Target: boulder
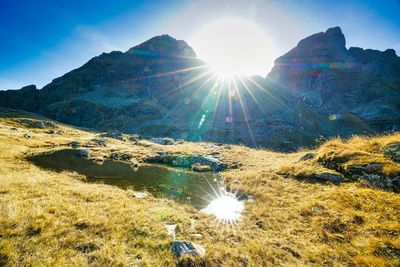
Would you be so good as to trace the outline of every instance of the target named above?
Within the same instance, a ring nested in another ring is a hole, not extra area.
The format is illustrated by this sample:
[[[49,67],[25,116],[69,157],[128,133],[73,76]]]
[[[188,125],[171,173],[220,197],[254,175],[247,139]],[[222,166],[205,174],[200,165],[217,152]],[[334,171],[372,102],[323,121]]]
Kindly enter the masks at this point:
[[[133,156],[127,153],[124,153],[114,152],[110,155],[110,159],[115,160],[121,160],[123,161],[130,160],[132,157]]]
[[[175,167],[190,168],[195,165],[208,166],[210,167],[212,171],[217,172],[225,170],[228,166],[228,164],[219,159],[210,156],[198,155],[192,156],[194,155],[171,155],[167,153],[161,152],[158,155],[147,158],[145,161],[151,163],[158,163],[170,165]]]
[[[175,143],[174,139],[170,138],[151,138],[151,141],[158,144],[165,145],[173,145]]]
[[[321,173],[319,173],[314,176],[315,179],[322,181],[328,181],[332,182],[339,183],[343,181],[343,177],[337,174],[336,174],[325,172]]]
[[[355,165],[349,165],[345,170],[351,174],[375,173],[379,173],[382,170],[383,166],[382,164],[378,163],[373,163],[371,164],[359,165],[353,164]]]
[[[76,149],[74,150],[75,154],[76,154],[81,157],[86,158],[88,158],[90,153],[89,149],[84,148],[82,149]]]
[[[125,141],[125,138],[122,132],[118,131],[108,131],[108,132],[101,134],[100,137],[107,137],[117,139],[123,141]]]
[[[366,173],[358,178],[359,182],[364,185],[373,188],[378,188],[382,189],[396,192],[400,192],[399,189],[397,182],[398,182],[398,178],[394,178],[394,179],[384,175],[380,174],[381,175],[375,174],[368,174]]]
[[[384,155],[388,157],[392,160],[396,162],[400,162],[400,143],[392,143],[394,144],[390,144],[384,147],[382,151]]]
[[[92,142],[93,142],[97,145],[102,147],[106,147],[106,140],[102,139],[93,139]]]
[[[310,153],[312,152],[308,153],[307,153],[301,157],[300,158],[299,160],[301,161],[305,161],[313,158],[317,155],[314,153]]]
[[[204,257],[206,252],[204,247],[200,245],[187,241],[173,241],[171,245],[172,250],[175,256],[178,258],[185,255]]]
[[[72,143],[71,141],[69,145],[74,148],[80,146],[80,142],[78,141],[72,141]]]
[[[243,164],[237,161],[233,161],[229,166],[230,169],[239,169],[242,165]]]
[[[189,167],[194,163],[191,156],[182,155],[178,155],[172,162],[172,165],[178,167]]]
[[[196,172],[205,172],[212,171],[211,167],[207,165],[194,164],[193,166],[192,164],[192,170]]]
[[[198,163],[202,165],[207,165],[211,167],[214,172],[222,171],[226,169],[227,168],[227,164],[218,159],[208,156],[203,156],[199,155],[201,156],[195,156],[193,159],[193,163]]]
[[[130,136],[128,139],[129,141],[134,143],[140,140],[139,139],[137,136]]]

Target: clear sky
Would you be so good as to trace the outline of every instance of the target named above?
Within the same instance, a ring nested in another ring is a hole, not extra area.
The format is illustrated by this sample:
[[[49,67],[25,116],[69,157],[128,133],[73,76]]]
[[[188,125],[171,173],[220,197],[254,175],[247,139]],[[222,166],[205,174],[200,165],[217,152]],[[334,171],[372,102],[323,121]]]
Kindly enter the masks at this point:
[[[114,1],[100,0],[0,0],[0,89],[16,89],[29,84],[35,84],[40,88],[65,73],[82,65],[94,56],[115,50],[123,51],[154,36],[166,33],[176,38],[185,40],[196,50],[196,33],[205,25],[219,18],[230,17],[242,18],[250,21],[262,29],[271,41],[271,58],[276,58],[294,47],[299,40],[313,33],[323,31],[332,26],[341,26],[347,40],[347,47],[354,46],[383,50],[393,48],[400,54],[400,0],[360,1],[340,1],[306,0],[302,1],[232,0],[162,0],[146,1],[124,0]],[[265,69],[253,74],[265,76],[273,64],[273,59],[265,61]]]

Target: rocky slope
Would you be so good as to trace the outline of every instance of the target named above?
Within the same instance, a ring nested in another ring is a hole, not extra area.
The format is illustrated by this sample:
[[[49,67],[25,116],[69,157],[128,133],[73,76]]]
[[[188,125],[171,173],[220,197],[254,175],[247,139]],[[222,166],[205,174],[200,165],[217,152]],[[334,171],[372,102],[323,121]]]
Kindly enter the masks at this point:
[[[301,40],[296,47],[276,60],[274,68],[266,77],[241,77],[231,81],[223,81],[209,70],[205,63],[198,59],[190,46],[167,35],[157,36],[125,52],[104,53],[92,59],[83,66],[56,79],[40,90],[32,85],[19,90],[0,91],[0,106],[15,108],[43,114],[53,119],[71,124],[104,130],[116,129],[129,133],[138,133],[148,137],[166,136],[191,140],[204,140],[267,147],[280,150],[290,150],[315,144],[317,138],[340,135],[345,137],[355,134],[366,134],[398,130],[400,126],[400,60],[394,50],[379,51],[359,48],[346,48],[344,36],[340,28],[336,27]]]

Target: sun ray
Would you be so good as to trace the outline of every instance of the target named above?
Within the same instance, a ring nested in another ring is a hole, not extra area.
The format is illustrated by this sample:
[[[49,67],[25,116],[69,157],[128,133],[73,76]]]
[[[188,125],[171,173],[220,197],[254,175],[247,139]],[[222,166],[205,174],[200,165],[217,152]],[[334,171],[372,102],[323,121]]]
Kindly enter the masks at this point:
[[[233,80],[234,85],[236,92],[238,96],[239,102],[241,106],[246,123],[247,127],[249,131],[250,136],[254,146],[257,146],[255,140],[252,129],[251,128],[245,107],[242,99],[237,85],[236,80]]]
[[[248,80],[254,84],[254,85],[265,93],[278,104],[280,105],[289,111],[294,111],[291,108],[283,103],[270,92],[258,83],[251,78],[252,77],[247,77]]]
[[[259,102],[256,98],[251,90],[247,85],[240,75],[238,78],[239,79],[241,83],[247,91],[254,101],[261,111],[265,114],[266,114],[266,112],[262,106],[261,106]]]
[[[147,75],[143,77],[147,78],[157,78],[165,76],[173,75],[182,73],[189,72],[201,69],[209,68],[210,67],[206,64],[202,65],[197,66],[182,69],[178,69],[174,71],[166,72],[156,73],[152,75]],[[210,69],[209,71],[211,71]]]

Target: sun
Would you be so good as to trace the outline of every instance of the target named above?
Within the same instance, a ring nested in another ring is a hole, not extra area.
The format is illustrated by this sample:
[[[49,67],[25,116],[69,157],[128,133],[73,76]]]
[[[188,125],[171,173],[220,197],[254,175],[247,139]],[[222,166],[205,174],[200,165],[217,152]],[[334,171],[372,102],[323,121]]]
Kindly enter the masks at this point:
[[[214,71],[222,77],[245,76],[260,75],[264,76],[270,69],[273,63],[275,52],[273,43],[266,32],[256,24],[249,20],[238,18],[230,17],[215,20],[206,24],[195,33],[191,42],[199,58],[207,62]]]

